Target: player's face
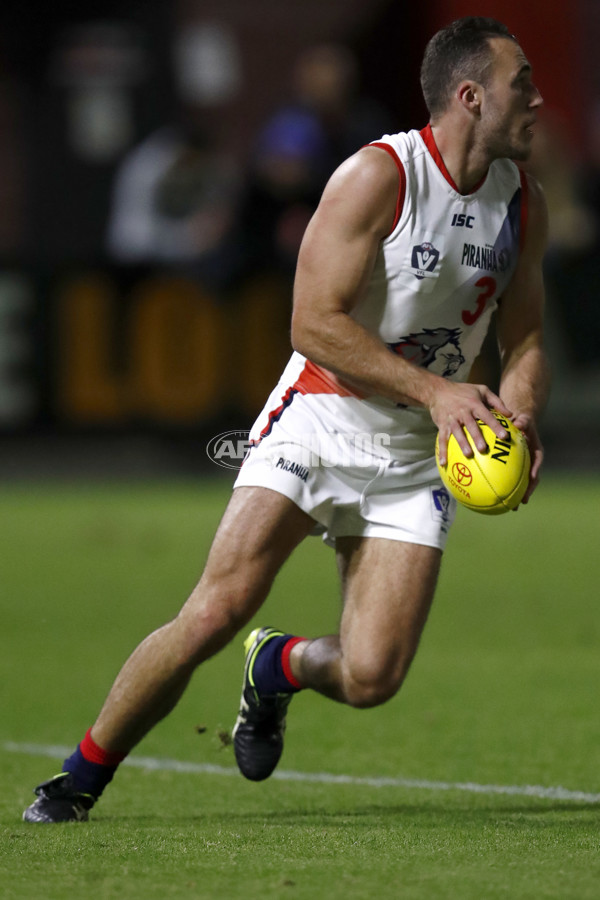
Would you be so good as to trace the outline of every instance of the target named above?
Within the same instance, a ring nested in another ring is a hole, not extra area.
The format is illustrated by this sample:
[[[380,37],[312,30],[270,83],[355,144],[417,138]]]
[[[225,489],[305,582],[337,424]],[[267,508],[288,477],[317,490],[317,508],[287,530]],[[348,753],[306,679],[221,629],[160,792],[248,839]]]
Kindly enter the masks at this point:
[[[532,79],[531,67],[518,44],[511,40],[502,38],[493,38],[490,42],[494,55],[493,66],[489,82],[484,91],[481,112],[481,122],[487,150],[493,158],[505,157],[517,160],[527,160],[530,154],[533,134],[532,127],[536,123],[538,109],[542,103],[542,98]]]

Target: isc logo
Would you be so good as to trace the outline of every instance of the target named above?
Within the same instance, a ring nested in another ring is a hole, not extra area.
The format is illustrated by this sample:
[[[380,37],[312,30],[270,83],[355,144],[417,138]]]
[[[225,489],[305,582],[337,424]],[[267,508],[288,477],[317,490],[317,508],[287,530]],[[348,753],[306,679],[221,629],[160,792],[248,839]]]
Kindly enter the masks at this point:
[[[474,216],[461,213],[462,214],[454,214],[451,222],[451,226],[460,227],[465,227],[471,229],[473,228]]]

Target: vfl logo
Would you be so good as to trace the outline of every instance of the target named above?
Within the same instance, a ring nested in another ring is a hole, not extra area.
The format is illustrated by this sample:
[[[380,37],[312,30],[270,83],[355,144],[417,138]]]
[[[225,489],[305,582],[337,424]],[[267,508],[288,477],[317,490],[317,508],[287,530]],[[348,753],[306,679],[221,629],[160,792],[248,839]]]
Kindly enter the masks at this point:
[[[450,496],[446,488],[441,488],[432,490],[432,495],[435,508],[441,515],[443,520],[446,521],[449,514],[450,500]]]
[[[443,533],[447,533],[451,519],[451,501],[449,493],[445,487],[434,489],[433,488],[431,494],[433,506],[432,513],[432,518],[440,523],[440,528]]]
[[[437,328],[439,329],[426,329],[422,332],[402,337],[396,342],[388,345],[391,350],[416,365],[426,368],[430,366],[435,362],[441,361],[443,366],[442,376],[447,377],[455,374],[465,361],[460,348],[459,337],[461,333],[460,329]]]
[[[426,277],[431,277],[439,260],[439,251],[429,242],[424,242],[421,244],[413,247],[411,259],[411,263],[414,275],[420,280]]]

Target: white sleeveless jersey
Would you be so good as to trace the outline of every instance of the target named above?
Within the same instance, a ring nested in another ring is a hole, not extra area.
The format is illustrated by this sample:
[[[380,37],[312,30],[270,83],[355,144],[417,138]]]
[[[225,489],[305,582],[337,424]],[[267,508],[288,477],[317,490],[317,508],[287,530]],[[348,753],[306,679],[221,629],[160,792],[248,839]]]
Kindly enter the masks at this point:
[[[386,136],[374,144],[392,154],[401,176],[396,219],[392,232],[381,244],[369,287],[352,312],[354,318],[402,357],[441,376],[456,381],[466,381],[487,332],[492,315],[515,270],[526,217],[526,181],[515,164],[508,160],[493,161],[483,182],[468,195],[461,194],[448,173],[429,128]],[[436,430],[427,409],[400,406],[385,397],[361,397],[322,368],[295,352],[250,436],[257,442],[269,433],[275,421],[283,423],[284,412],[301,396],[315,412],[315,429],[389,434],[402,459],[411,460],[432,455]]]

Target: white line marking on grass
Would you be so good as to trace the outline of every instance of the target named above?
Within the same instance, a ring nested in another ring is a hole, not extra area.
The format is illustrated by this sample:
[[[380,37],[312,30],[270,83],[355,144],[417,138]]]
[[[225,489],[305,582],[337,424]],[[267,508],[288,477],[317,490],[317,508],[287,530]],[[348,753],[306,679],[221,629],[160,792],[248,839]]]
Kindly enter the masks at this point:
[[[379,788],[401,788],[434,791],[457,791],[491,795],[523,796],[541,799],[568,801],[592,804],[600,803],[600,793],[571,790],[559,786],[549,787],[534,785],[499,785],[468,782],[455,782],[433,781],[395,777],[356,776],[330,773],[308,773],[295,771],[277,770],[271,777],[276,780],[311,783],[352,785]],[[183,773],[241,777],[237,768],[169,759],[138,756],[130,756],[122,764],[146,770],[159,770]],[[63,759],[71,754],[73,748],[64,746],[9,742],[3,742],[2,749],[9,752]]]

